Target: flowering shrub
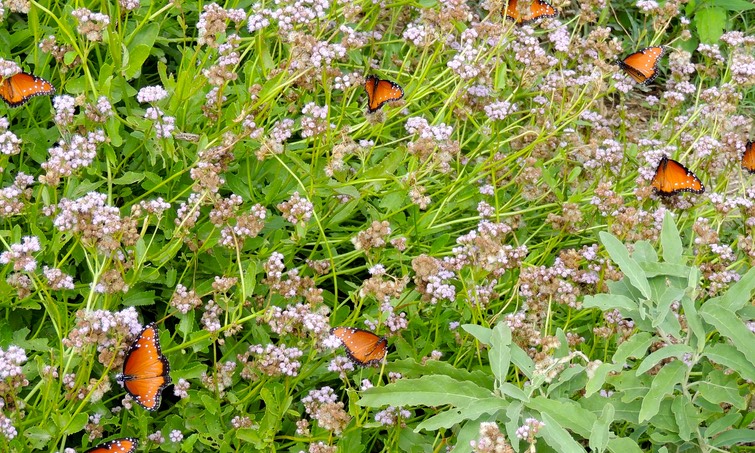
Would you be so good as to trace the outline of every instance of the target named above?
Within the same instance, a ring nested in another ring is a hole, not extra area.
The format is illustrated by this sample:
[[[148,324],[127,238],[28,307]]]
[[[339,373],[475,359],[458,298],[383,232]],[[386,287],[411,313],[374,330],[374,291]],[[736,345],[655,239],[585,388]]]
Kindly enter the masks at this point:
[[[71,6],[64,2],[15,0],[0,7],[0,33],[7,49],[0,61],[1,93],[13,92],[10,77],[23,71],[51,82],[57,94],[34,97],[0,116],[0,382],[0,450],[73,452],[122,436],[139,439],[139,451],[397,451],[405,449],[472,451],[590,450],[735,449],[752,441],[753,343],[752,266],[755,261],[755,187],[740,162],[754,125],[749,107],[755,102],[755,7],[735,0],[695,8],[685,0],[650,1],[554,0],[559,15],[518,25],[500,15],[506,2],[291,0],[250,3],[109,1]],[[136,335],[155,321],[172,380],[158,411],[146,412],[114,380]],[[387,338],[389,353],[382,367],[362,368],[350,361],[330,329],[337,325],[369,330]],[[650,184],[663,157],[680,160],[702,180],[707,192],[660,197]],[[641,87],[614,62],[650,44],[668,46],[654,83]],[[405,96],[367,114],[364,81],[371,75],[400,84]]]

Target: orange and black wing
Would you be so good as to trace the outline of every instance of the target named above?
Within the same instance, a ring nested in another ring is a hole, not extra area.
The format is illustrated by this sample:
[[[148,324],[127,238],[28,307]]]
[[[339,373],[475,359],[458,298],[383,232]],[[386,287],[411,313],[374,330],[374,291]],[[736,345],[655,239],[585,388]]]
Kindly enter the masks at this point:
[[[9,77],[2,80],[0,84],[0,96],[10,107],[17,107],[22,105],[35,96],[47,95],[51,95],[55,93],[55,89],[48,81],[30,74],[22,72]]]
[[[118,439],[115,439],[98,445],[86,451],[85,453],[131,453],[135,452],[138,445],[137,439],[131,438],[122,438]]]
[[[674,160],[663,157],[660,162],[653,178],[651,184],[657,194],[664,196],[673,195],[682,192],[703,193],[705,189],[698,177],[680,163]]]
[[[659,72],[658,67],[658,63],[665,53],[665,48],[660,46],[645,48],[628,56],[622,60],[618,62],[619,66],[638,83],[643,84],[648,84],[656,78]]]
[[[550,18],[558,16],[558,11],[550,4],[544,0],[532,0],[530,4],[530,13],[526,16],[521,16],[518,10],[518,0],[508,0],[503,13],[506,18],[520,25],[531,23],[544,18]]]
[[[749,141],[746,144],[745,151],[742,158],[742,165],[745,169],[751,173],[755,173],[755,142]]]
[[[361,329],[346,327],[331,328],[331,334],[339,338],[345,347],[348,357],[360,366],[371,366],[376,365],[384,359],[387,353],[387,340],[371,332]]]
[[[402,99],[404,95],[404,91],[399,85],[394,82],[380,79],[375,76],[371,75],[366,78],[365,87],[368,97],[368,112],[373,113],[382,107],[385,103]]]
[[[161,399],[161,391],[171,383],[169,373],[170,369],[168,360],[161,352],[157,328],[153,322],[145,327],[128,351],[124,362],[123,373],[116,378],[122,383],[129,394],[143,407],[148,410],[153,411],[159,407]]]

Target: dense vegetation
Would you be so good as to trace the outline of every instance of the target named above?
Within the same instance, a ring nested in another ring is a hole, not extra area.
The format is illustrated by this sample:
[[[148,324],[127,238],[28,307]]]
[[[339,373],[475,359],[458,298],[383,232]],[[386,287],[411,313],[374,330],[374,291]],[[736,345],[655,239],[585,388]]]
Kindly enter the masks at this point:
[[[19,69],[49,81],[57,92],[5,110],[0,121],[0,265],[0,450],[74,452],[126,435],[139,440],[138,451],[289,451],[293,452],[462,451],[751,451],[755,440],[755,310],[751,301],[755,282],[755,179],[740,164],[753,128],[755,97],[755,6],[747,0],[556,0],[557,16],[524,24],[504,19],[501,0],[286,0],[253,2],[67,2],[6,0],[0,18],[2,94]],[[156,412],[144,411],[115,381],[133,339],[155,321],[173,381]],[[357,327],[387,336],[389,355],[376,367],[358,367],[328,331],[335,326]],[[659,196],[650,183],[663,156],[680,161],[703,181],[705,193]],[[645,46],[667,46],[656,81],[641,86],[615,63]],[[367,114],[364,79],[371,74],[402,86],[405,96]],[[529,2],[518,0],[522,16]]]

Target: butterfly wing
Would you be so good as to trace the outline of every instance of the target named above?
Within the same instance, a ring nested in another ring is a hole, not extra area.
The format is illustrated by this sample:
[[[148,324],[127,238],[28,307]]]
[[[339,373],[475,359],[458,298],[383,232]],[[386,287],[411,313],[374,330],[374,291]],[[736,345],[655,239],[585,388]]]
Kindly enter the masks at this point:
[[[55,93],[55,88],[46,80],[27,73],[22,72],[4,79],[0,88],[0,96],[10,107],[17,107],[23,105],[30,99],[36,96],[47,95],[51,95]]]
[[[665,48],[660,45],[655,47],[648,47],[643,49],[628,56],[623,60],[618,62],[619,66],[638,83],[647,84],[653,81],[657,76],[659,72],[658,68],[658,64],[665,52]]]
[[[115,439],[98,445],[86,451],[85,453],[131,453],[135,452],[138,445],[137,439],[133,438],[122,438],[118,439]]]
[[[382,107],[387,102],[400,100],[404,95],[404,91],[399,85],[394,82],[380,79],[378,77],[370,75],[366,78],[365,87],[368,97],[368,112],[373,113]]]
[[[376,365],[383,360],[387,353],[387,340],[371,332],[361,329],[345,327],[339,327],[331,330],[331,334],[335,335],[341,340],[345,347],[348,357],[360,366],[369,366]]]
[[[660,162],[653,178],[651,184],[657,194],[664,196],[673,195],[685,191],[699,194],[704,192],[704,187],[699,178],[680,163],[674,160],[663,157]]]
[[[128,393],[144,408],[151,411],[156,410],[160,404],[162,390],[171,383],[169,362],[161,352],[157,328],[154,323],[146,326],[129,349],[124,362],[123,373],[119,379],[123,384]]]
[[[550,4],[544,0],[532,0],[530,4],[530,10],[528,15],[524,17],[519,14],[517,0],[509,0],[504,12],[505,17],[521,25],[531,23],[544,18],[557,17],[558,11]]]
[[[747,171],[751,173],[755,173],[755,142],[749,141],[746,144],[745,151],[742,158],[742,165]]]

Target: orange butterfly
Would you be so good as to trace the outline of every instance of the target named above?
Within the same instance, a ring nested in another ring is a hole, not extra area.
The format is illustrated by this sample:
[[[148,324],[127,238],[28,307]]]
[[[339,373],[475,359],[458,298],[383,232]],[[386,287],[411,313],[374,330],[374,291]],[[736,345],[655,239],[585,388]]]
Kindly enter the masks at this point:
[[[6,78],[0,82],[0,96],[10,107],[17,107],[22,105],[35,96],[47,95],[51,95],[55,93],[55,88],[47,81],[43,79],[27,73],[22,72]]]
[[[83,453],[131,453],[135,452],[138,445],[137,439],[132,438],[122,438],[116,439],[97,445]]]
[[[659,73],[658,67],[658,63],[665,53],[665,48],[660,46],[645,48],[628,56],[622,60],[617,62],[620,68],[622,69],[638,83],[646,85],[653,81]]]
[[[705,188],[697,176],[677,161],[663,157],[659,163],[653,178],[651,184],[657,194],[664,196],[668,196],[683,192],[690,192],[700,194],[704,192]]]
[[[161,391],[171,383],[169,373],[170,369],[168,360],[161,352],[157,328],[153,322],[144,328],[127,352],[123,367],[123,373],[116,376],[116,381],[125,387],[126,391],[145,409],[152,411],[159,409],[161,399]]]
[[[399,85],[394,82],[380,79],[375,76],[371,75],[366,78],[365,87],[368,97],[368,112],[373,113],[382,107],[385,103],[402,99],[404,95],[404,91]]]
[[[530,4],[530,13],[526,16],[521,16],[517,7],[518,5],[518,0],[508,0],[508,3],[504,9],[503,13],[507,19],[514,21],[516,24],[521,25],[534,22],[540,19],[556,17],[559,14],[557,10],[545,0],[532,0]]]
[[[751,173],[755,173],[755,142],[751,141],[747,141],[744,153],[742,159],[742,165],[747,171]]]
[[[332,328],[330,333],[339,338],[345,347],[348,357],[360,366],[371,366],[376,365],[385,358],[387,351],[387,339],[371,332],[357,328],[343,327]]]

